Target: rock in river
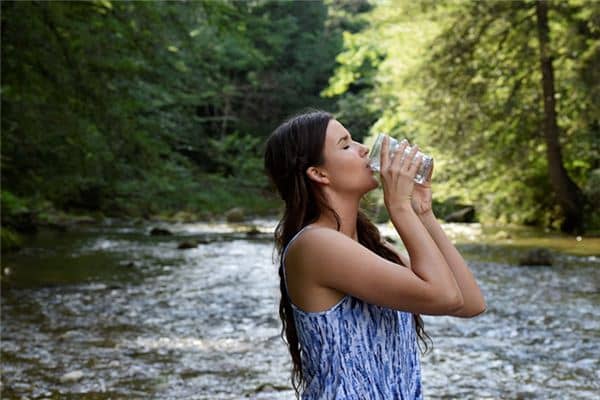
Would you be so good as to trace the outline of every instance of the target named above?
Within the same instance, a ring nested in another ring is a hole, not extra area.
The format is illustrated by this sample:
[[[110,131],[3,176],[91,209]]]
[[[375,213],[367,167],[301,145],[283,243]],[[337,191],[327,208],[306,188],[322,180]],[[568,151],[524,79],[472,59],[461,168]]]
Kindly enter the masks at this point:
[[[198,246],[198,242],[193,240],[187,240],[180,243],[179,244],[177,248],[180,249],[188,249],[195,248]]]
[[[239,207],[236,207],[229,210],[225,213],[225,215],[227,222],[243,222],[245,219],[245,214],[243,208]]]
[[[61,376],[60,381],[63,383],[75,382],[83,378],[84,374],[82,371],[76,370],[77,371],[72,371],[65,374]]]
[[[519,260],[519,265],[524,266],[524,265],[533,266],[540,266],[547,265],[549,266],[553,264],[553,258],[552,254],[548,249],[542,248],[536,248],[530,250],[523,256]]]
[[[449,214],[444,217],[444,221],[449,222],[460,222],[465,223],[474,222],[475,218],[475,208],[472,206],[467,206],[457,211],[453,212]]]
[[[155,227],[151,229],[150,234],[150,235],[154,236],[167,235],[172,235],[172,232],[167,229]]]

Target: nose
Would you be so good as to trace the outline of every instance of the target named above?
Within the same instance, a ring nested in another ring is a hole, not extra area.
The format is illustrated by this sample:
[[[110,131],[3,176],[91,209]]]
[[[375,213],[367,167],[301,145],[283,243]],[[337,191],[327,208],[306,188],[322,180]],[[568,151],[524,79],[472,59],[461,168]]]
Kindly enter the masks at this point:
[[[361,157],[365,157],[369,153],[369,149],[368,147],[361,143],[359,143],[359,148]]]

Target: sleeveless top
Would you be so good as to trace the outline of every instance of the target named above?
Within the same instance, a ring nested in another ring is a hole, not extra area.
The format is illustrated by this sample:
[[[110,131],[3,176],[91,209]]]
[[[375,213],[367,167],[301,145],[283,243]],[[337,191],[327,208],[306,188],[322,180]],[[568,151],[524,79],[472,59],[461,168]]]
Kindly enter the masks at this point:
[[[306,381],[306,386],[301,396],[303,400],[329,399],[344,400],[401,400],[420,400],[424,397],[422,393],[420,364],[413,315],[407,312],[403,312],[367,303],[349,295],[344,296],[336,305],[325,311],[317,312],[303,311],[293,303],[288,295],[292,308],[300,346],[302,370]],[[285,285],[287,289],[284,260],[289,247],[306,227],[296,234],[285,248],[281,258]]]

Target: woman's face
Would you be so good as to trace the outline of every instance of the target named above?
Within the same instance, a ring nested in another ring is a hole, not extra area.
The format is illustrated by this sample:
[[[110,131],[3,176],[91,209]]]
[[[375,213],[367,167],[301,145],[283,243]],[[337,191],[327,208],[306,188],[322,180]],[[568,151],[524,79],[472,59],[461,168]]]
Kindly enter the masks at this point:
[[[333,119],[329,123],[326,132],[324,151],[324,164],[320,167],[327,175],[330,186],[334,191],[359,193],[361,195],[377,187],[378,183],[374,176],[372,169],[368,166],[368,157],[369,149],[360,143],[353,141],[349,132],[341,123]]]

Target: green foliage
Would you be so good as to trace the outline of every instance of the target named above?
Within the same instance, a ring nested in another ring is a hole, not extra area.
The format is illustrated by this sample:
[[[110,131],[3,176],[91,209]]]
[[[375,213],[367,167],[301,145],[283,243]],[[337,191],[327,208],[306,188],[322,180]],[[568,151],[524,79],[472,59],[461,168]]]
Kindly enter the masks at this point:
[[[18,234],[10,229],[4,227],[0,227],[0,233],[1,249],[2,253],[3,253],[19,249],[23,243],[23,238]]]
[[[211,140],[210,143],[219,175],[225,177],[235,176],[241,180],[254,183],[259,182],[262,176],[262,159],[260,151],[262,140],[259,138],[234,132],[222,140]]]
[[[380,130],[415,142],[435,159],[435,200],[476,205],[480,218],[558,227],[562,217],[549,184],[545,145],[540,132],[542,111],[539,64],[534,19],[534,1],[443,2],[398,0],[391,3],[362,1],[286,2],[271,1],[103,2],[2,2],[2,146],[2,210],[11,213],[23,206],[33,209],[57,208],[139,216],[181,210],[210,215],[238,205],[265,213],[274,206],[262,172],[261,142],[283,118],[307,106],[331,109],[358,140],[370,141]],[[587,219],[591,227],[598,226],[595,173],[600,167],[600,2],[571,0],[550,2],[550,29],[562,152],[566,171],[588,196]]]
[[[15,195],[7,190],[2,190],[0,195],[1,211],[3,217],[9,215],[13,215],[18,213],[27,211],[28,208],[24,200]]]
[[[336,56],[337,65],[335,74],[329,79],[329,86],[321,92],[324,97],[336,99],[335,115],[346,127],[352,134],[354,139],[359,141],[368,135],[369,129],[381,115],[385,106],[380,98],[373,95],[373,89],[376,84],[375,78],[381,61],[385,59],[385,51],[375,42],[364,40],[360,30],[366,26],[366,13],[372,9],[369,5],[359,2],[346,4],[340,3],[333,7],[334,15],[338,17],[344,15],[349,11],[345,8],[354,6],[355,12],[353,22],[348,28],[356,30],[343,30],[343,42],[344,50]]]
[[[490,213],[514,222],[556,227],[562,216],[549,184],[546,145],[540,132],[543,125],[542,93],[538,43],[532,39],[531,31],[536,33],[535,2],[498,2],[468,2],[450,13],[449,22],[433,41],[422,80],[427,89],[425,93],[428,125],[432,127],[429,137],[444,146],[452,146],[454,154],[460,159],[484,156],[489,167],[480,169],[475,177],[456,171],[460,182],[468,185],[478,199],[492,198],[486,205]],[[565,169],[579,186],[585,186],[588,172],[599,159],[592,139],[598,136],[598,114],[583,116],[582,110],[597,107],[597,102],[587,93],[597,91],[599,82],[584,84],[576,69],[588,61],[577,52],[587,53],[598,39],[594,22],[584,18],[581,9],[594,10],[596,4],[550,3],[551,37],[559,120],[563,138],[561,142]],[[503,193],[507,199],[497,202],[497,194]],[[490,181],[503,182],[503,185],[489,185]],[[578,29],[586,25],[590,30],[586,32]],[[442,119],[443,125],[434,125]]]
[[[464,203],[474,203],[483,221],[499,221],[558,227],[563,217],[549,181],[545,142],[541,133],[543,113],[540,65],[536,29],[535,2],[527,1],[418,2],[398,1],[392,6],[381,2],[367,15],[370,25],[360,32],[345,36],[344,51],[337,59],[342,62],[324,93],[334,96],[341,108],[340,115],[363,114],[356,103],[345,99],[354,95],[350,84],[354,78],[363,75],[365,54],[381,48],[386,57],[370,67],[369,85],[361,94],[368,104],[382,105],[377,119],[370,129],[371,135],[383,130],[397,137],[406,137],[435,158],[434,186],[435,196],[441,201],[457,197]],[[597,65],[600,58],[600,2],[550,2],[550,26],[560,139],[565,169],[579,187],[586,187],[591,170],[598,168],[600,160],[600,82]],[[598,209],[597,203],[590,203],[589,214]]]
[[[8,2],[2,2],[2,186],[18,196],[50,200],[57,208],[140,215],[199,204],[211,210],[245,200],[249,192],[263,198],[264,181],[258,145],[284,117],[307,105],[327,108],[328,101],[318,97],[332,71],[341,42],[341,33],[327,25],[327,6],[321,2],[285,3],[268,1],[122,2]],[[226,188],[243,183],[246,194]]]
[[[25,199],[19,197],[7,190],[3,189],[0,193],[1,213],[0,240],[2,253],[19,249],[23,243],[23,239],[20,234],[14,230],[14,223],[15,217],[29,211],[29,207]]]

